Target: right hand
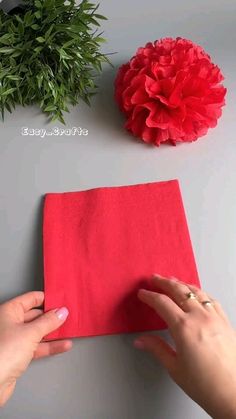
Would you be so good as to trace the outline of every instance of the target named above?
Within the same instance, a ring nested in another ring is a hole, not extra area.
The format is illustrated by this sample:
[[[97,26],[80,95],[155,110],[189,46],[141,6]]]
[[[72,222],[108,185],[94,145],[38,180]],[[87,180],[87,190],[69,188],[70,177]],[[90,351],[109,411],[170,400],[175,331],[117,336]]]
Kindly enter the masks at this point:
[[[236,419],[236,334],[223,310],[218,302],[210,298],[206,293],[194,286],[186,284],[174,278],[169,279],[156,275],[153,280],[158,292],[140,290],[138,294],[139,299],[151,307],[165,320],[175,344],[175,348],[171,347],[168,343],[159,336],[149,335],[144,335],[135,340],[135,347],[151,352],[167,370],[175,382],[195,401],[215,419]],[[186,298],[189,292],[193,292],[197,298],[193,299]],[[205,305],[201,303],[210,299],[212,304]]]

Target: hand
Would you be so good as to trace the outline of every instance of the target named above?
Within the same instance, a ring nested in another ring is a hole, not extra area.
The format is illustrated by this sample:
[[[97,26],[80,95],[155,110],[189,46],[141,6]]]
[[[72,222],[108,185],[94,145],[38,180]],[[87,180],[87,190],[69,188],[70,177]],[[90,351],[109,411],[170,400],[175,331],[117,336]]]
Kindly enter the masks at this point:
[[[38,358],[56,354],[67,351],[71,348],[72,344],[70,340],[65,340],[50,342],[42,342],[43,337],[63,324],[67,317],[68,311],[65,307],[58,310],[53,310],[43,314],[42,310],[34,307],[40,307],[44,300],[44,293],[40,291],[26,293],[17,297],[1,305],[0,306],[0,406],[3,406],[13,393],[17,380],[26,369],[32,360]]]
[[[158,292],[140,290],[138,294],[139,299],[151,307],[165,320],[175,344],[175,348],[171,347],[168,343],[159,336],[145,335],[138,338],[135,342],[135,347],[152,352],[167,370],[172,378],[183,390],[215,419],[236,419],[236,334],[225,314],[218,302],[213,300],[197,287],[183,283],[175,279],[167,279],[159,276],[154,277],[153,282]],[[193,299],[188,298],[188,292],[194,293],[197,298]],[[213,303],[205,305],[201,302],[209,300]]]

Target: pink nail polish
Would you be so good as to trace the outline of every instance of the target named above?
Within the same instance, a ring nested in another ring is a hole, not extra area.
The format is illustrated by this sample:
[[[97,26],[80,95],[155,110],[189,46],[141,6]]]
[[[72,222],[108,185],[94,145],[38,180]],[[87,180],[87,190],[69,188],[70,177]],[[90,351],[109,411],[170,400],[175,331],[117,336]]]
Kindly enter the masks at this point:
[[[144,349],[144,344],[142,340],[137,339],[137,340],[134,341],[134,344],[135,348],[140,349]]]
[[[63,321],[67,319],[66,318],[68,317],[69,312],[67,308],[65,307],[63,307],[59,309],[55,312],[59,320]]]

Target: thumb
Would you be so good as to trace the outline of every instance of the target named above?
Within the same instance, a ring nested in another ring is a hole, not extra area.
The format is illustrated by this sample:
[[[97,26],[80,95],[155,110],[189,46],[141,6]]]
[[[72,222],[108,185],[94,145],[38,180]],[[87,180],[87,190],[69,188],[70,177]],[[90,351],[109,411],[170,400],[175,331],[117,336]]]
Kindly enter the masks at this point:
[[[175,363],[175,356],[176,354],[172,347],[164,340],[159,336],[155,335],[142,335],[144,336],[140,336],[134,343],[134,346],[139,349],[147,351],[153,354],[168,371],[169,371],[173,370]]]
[[[64,323],[68,316],[69,312],[67,308],[66,307],[62,307],[62,308],[55,310],[51,310],[40,316],[28,324],[29,328],[36,333],[37,337],[39,341],[46,335],[58,328]]]

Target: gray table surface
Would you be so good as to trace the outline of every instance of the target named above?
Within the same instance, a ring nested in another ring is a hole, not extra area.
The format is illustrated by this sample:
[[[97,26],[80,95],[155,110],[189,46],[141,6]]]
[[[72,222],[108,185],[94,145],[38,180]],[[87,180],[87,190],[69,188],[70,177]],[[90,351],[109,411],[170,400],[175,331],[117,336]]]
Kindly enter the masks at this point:
[[[129,1],[101,0],[100,12],[108,16],[109,20],[103,25],[108,42],[104,47],[105,52],[118,52],[112,58],[114,69],[106,67],[99,80],[100,90],[90,109],[82,103],[66,116],[67,127],[80,126],[89,130],[88,137],[56,136],[43,139],[35,136],[21,136],[21,127],[49,129],[58,124],[46,124],[37,107],[19,108],[1,124],[0,157],[0,253],[1,263],[0,297],[2,301],[19,293],[42,287],[42,245],[41,241],[42,197],[46,192],[74,191],[99,186],[124,185],[176,178],[180,180],[190,231],[202,284],[206,290],[220,300],[234,324],[236,320],[235,308],[236,234],[236,151],[235,139],[236,125],[235,119],[236,87],[236,31],[235,26],[236,4],[234,0],[201,0]],[[33,363],[19,382],[13,397],[0,413],[0,418],[11,419],[202,419],[208,416],[178,389],[165,372],[152,358],[134,349],[132,345],[134,335],[122,335],[75,340],[73,350],[67,354]],[[149,147],[135,140],[122,129],[123,120],[113,100],[113,82],[117,67],[134,53],[137,47],[148,41],[166,36],[183,36],[201,44],[211,54],[214,61],[221,67],[226,79],[225,84],[228,88],[227,103],[218,126],[206,136],[195,143],[177,146]]]

